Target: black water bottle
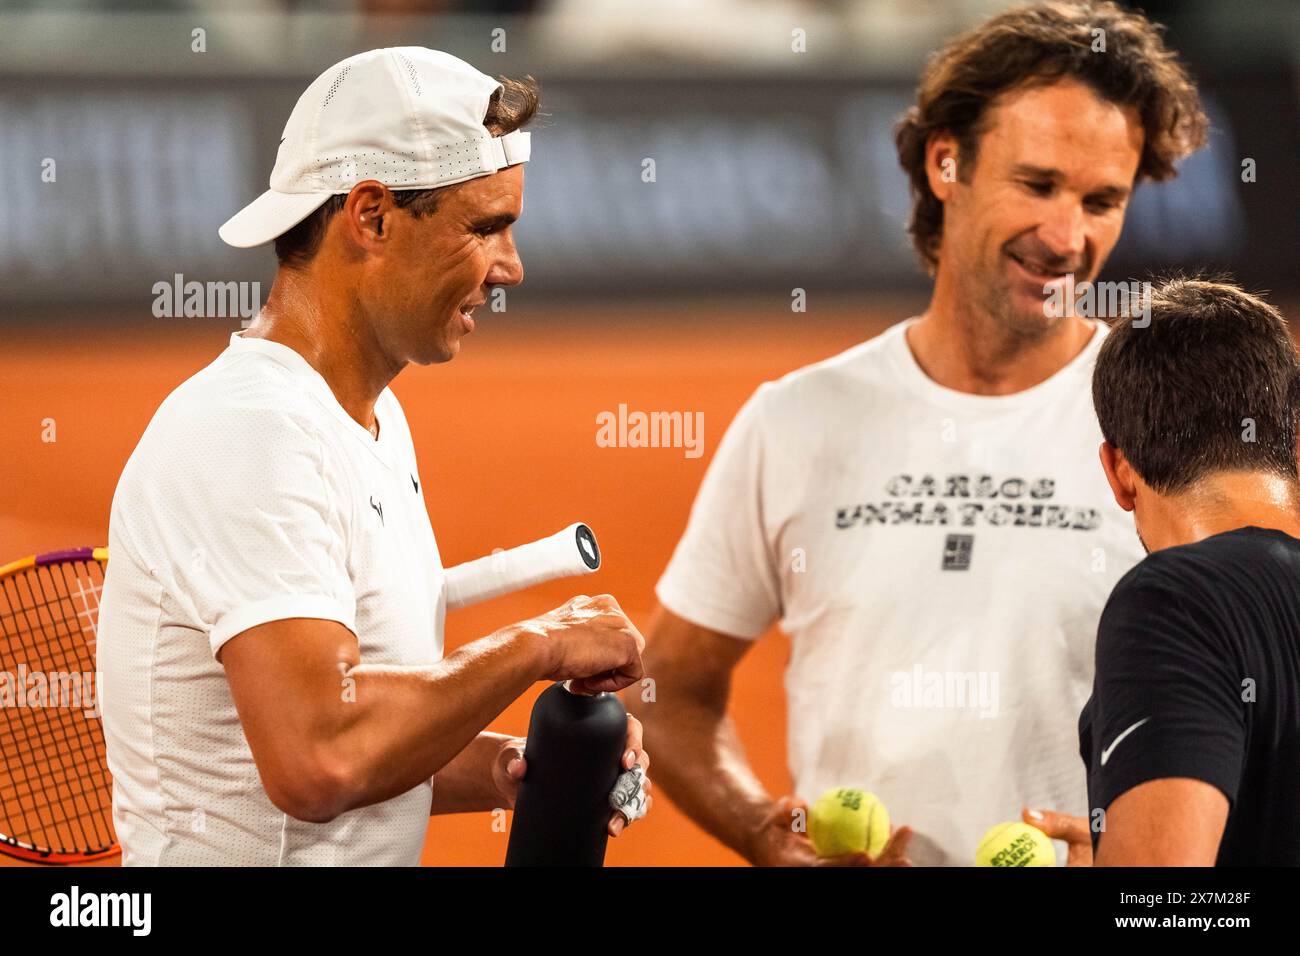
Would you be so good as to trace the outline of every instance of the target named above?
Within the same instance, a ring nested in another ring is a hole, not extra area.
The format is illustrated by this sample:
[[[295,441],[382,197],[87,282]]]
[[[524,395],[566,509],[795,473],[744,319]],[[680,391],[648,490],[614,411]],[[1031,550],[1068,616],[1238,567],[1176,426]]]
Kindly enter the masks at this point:
[[[532,709],[525,751],[526,773],[518,791],[505,862],[505,866],[603,866],[608,834],[607,827],[612,811],[607,798],[622,770],[621,759],[626,750],[627,714],[619,699],[609,692],[591,696],[571,693],[563,683],[556,683],[541,694]]]

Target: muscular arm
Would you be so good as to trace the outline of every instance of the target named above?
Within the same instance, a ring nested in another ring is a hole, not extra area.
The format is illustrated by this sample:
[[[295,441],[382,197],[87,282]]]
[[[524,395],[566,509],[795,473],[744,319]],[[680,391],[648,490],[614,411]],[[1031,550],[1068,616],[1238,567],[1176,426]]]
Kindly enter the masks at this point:
[[[361,664],[356,635],[336,621],[302,618],[273,621],[245,630],[222,645],[217,659],[224,665],[241,724],[268,796],[277,807],[297,818],[314,822],[328,821],[344,811],[387,800],[420,784],[444,768],[474,741],[475,746],[454,769],[449,804],[477,806],[483,792],[469,792],[464,780],[474,768],[492,765],[485,757],[491,738],[476,740],[487,724],[536,680],[568,680],[579,694],[620,690],[641,678],[644,640],[610,595],[578,596],[546,614],[506,627],[430,666],[404,667]]]
[[[1203,781],[1187,778],[1163,778],[1146,782],[1126,791],[1112,802],[1106,812],[1105,825],[1094,860],[1094,866],[1214,866],[1229,810],[1228,800],[1219,789]]]
[[[655,681],[655,701],[643,702],[635,684],[625,699],[629,710],[641,719],[645,729],[646,748],[655,754],[656,782],[695,822],[732,849],[754,863],[753,838],[771,812],[774,803],[750,767],[735,728],[727,713],[732,673],[752,643],[703,628],[679,618],[661,607],[653,618],[645,658],[646,674]]]
[[[547,637],[526,630],[509,628],[465,646],[437,664],[421,667],[390,667],[360,664],[356,635],[334,621],[300,618],[269,622],[243,632],[224,644],[218,658],[225,668],[242,725],[268,795],[276,806],[298,819],[326,822],[344,811],[390,799],[414,787],[453,761],[505,707],[552,667]]]

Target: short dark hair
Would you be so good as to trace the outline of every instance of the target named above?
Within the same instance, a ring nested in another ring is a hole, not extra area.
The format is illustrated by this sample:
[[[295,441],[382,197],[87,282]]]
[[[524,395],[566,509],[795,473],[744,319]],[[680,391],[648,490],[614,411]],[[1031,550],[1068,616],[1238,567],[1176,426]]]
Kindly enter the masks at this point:
[[[494,136],[502,136],[526,125],[537,113],[540,103],[540,88],[534,77],[528,76],[522,79],[498,78],[503,87],[491,97],[483,124]],[[347,193],[333,196],[304,220],[275,239],[275,251],[280,267],[298,268],[308,263],[316,254],[331,219],[346,203]],[[395,204],[418,219],[436,213],[439,196],[461,184],[429,189],[392,190]]]
[[[1175,176],[1175,161],[1205,144],[1208,126],[1194,82],[1163,41],[1162,29],[1139,12],[1122,8],[1113,2],[1075,2],[1049,2],[1013,7],[954,39],[931,58],[917,88],[916,101],[896,126],[895,139],[900,164],[909,177],[913,206],[908,232],[927,272],[935,270],[943,225],[943,204],[931,191],[925,169],[925,152],[932,134],[947,133],[957,139],[960,156],[958,176],[964,182],[973,166],[986,113],[1001,94],[1025,86],[1072,78],[1085,84],[1107,101],[1138,110],[1145,135],[1137,179],[1163,180]],[[1104,30],[1105,53],[1093,53],[1094,30]]]
[[[1093,376],[1093,400],[1104,440],[1121,451],[1144,481],[1161,495],[1183,492],[1207,475],[1227,471],[1263,471],[1297,482],[1297,411],[1300,406],[1300,363],[1285,318],[1265,301],[1224,280],[1182,276],[1158,281],[1148,299],[1149,311],[1132,310],[1116,322],[1101,346]]]

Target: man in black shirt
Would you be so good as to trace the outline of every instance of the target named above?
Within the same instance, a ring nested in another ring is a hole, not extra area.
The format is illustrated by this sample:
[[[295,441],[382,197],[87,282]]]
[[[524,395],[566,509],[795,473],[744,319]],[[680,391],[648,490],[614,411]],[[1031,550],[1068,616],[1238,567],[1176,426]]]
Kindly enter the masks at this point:
[[[1117,584],[1099,621],[1094,691],[1079,719],[1081,751],[1088,772],[1089,821],[1027,810],[1026,820],[1071,843],[1071,861],[1085,862],[1091,847],[1097,865],[1300,865],[1300,492],[1296,456],[1300,369],[1283,317],[1262,301],[1228,284],[1178,279],[1160,284],[1150,298],[1150,314],[1119,320],[1103,345],[1094,372],[1093,393],[1103,436],[1102,463],[1119,505],[1135,514],[1137,532],[1150,554]]]

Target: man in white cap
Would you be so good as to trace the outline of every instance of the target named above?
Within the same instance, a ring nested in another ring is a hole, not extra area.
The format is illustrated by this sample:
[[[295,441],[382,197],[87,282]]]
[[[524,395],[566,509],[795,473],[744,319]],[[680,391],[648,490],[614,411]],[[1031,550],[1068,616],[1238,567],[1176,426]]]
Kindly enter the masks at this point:
[[[523,768],[523,740],[483,732],[488,723],[537,680],[570,680],[587,692],[618,690],[641,677],[641,636],[611,596],[579,597],[546,615],[505,628],[443,659],[442,565],[424,504],[408,423],[388,383],[407,365],[450,361],[491,285],[517,285],[524,273],[510,230],[519,213],[530,134],[519,130],[537,111],[538,89],[530,81],[494,80],[452,56],[418,47],[363,52],[328,69],[301,96],[284,130],[269,190],[221,227],[221,238],[240,248],[274,241],[280,266],[265,308],[213,363],[177,388],[160,407],[126,466],[113,499],[98,649],[115,822],[127,865],[412,865],[419,861],[429,814],[511,807]],[[630,720],[624,768],[647,767],[638,722]],[[615,836],[628,820],[616,813],[608,825]]]

